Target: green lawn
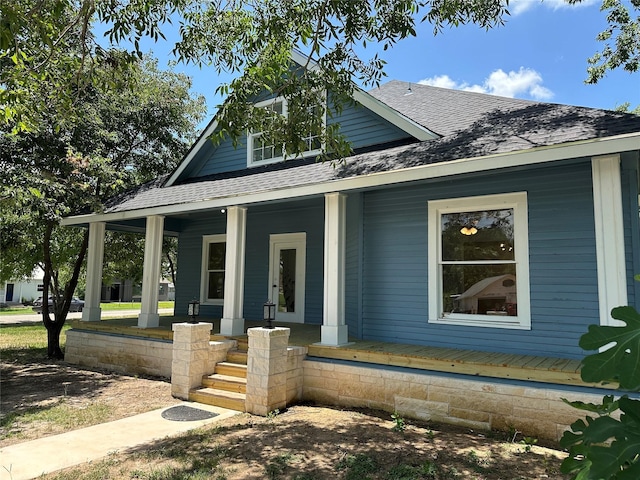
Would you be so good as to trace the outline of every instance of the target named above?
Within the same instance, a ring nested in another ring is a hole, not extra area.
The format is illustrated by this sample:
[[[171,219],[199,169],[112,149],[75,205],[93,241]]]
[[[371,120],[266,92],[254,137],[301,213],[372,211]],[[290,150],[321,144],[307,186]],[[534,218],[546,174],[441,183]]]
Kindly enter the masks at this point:
[[[28,314],[33,313],[32,307],[30,306],[15,306],[17,307],[1,308],[0,309],[0,315],[13,315]]]
[[[33,352],[46,351],[47,345],[47,331],[41,323],[34,324],[14,325],[0,325],[0,351],[5,359],[12,356],[10,351],[29,350]],[[66,335],[60,335],[61,348],[65,345]],[[63,332],[70,328],[69,324],[63,327]]]
[[[109,303],[101,303],[101,309],[105,311],[122,310],[140,310],[141,306],[140,302],[113,302]],[[0,309],[0,316],[7,315],[22,315],[34,313],[31,306],[15,306],[17,307],[4,308]],[[158,303],[158,309],[170,308],[174,308],[174,301],[162,301]]]
[[[101,310],[138,310],[142,307],[140,302],[111,302],[109,303],[101,303]],[[174,308],[174,301],[161,301],[157,303],[159,309],[170,308]]]

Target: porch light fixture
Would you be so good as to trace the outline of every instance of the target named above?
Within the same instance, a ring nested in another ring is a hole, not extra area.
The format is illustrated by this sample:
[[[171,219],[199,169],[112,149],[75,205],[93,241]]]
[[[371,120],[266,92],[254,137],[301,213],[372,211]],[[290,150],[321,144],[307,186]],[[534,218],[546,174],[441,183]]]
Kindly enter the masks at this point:
[[[474,235],[478,232],[478,229],[474,226],[469,227],[465,226],[464,227],[460,229],[460,233],[467,236]]]
[[[188,314],[191,318],[191,322],[190,323],[194,324],[198,323],[196,319],[196,317],[200,315],[199,314],[200,302],[195,299],[188,303]]]
[[[273,329],[272,321],[274,320],[275,316],[275,305],[269,298],[266,303],[263,304],[263,318],[267,325],[263,328],[269,329]]]

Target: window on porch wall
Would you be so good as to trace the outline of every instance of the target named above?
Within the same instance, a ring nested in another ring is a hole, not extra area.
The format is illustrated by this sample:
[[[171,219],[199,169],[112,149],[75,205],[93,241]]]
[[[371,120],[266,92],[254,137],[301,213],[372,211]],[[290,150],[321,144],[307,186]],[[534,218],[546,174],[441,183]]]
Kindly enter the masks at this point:
[[[430,259],[434,259],[430,268],[430,322],[475,326],[530,329],[529,296],[527,212],[525,193],[510,194],[437,201],[429,202]]]
[[[224,288],[226,265],[226,235],[210,235],[203,237],[203,243],[202,276],[201,303],[208,304],[222,305],[224,298]]]

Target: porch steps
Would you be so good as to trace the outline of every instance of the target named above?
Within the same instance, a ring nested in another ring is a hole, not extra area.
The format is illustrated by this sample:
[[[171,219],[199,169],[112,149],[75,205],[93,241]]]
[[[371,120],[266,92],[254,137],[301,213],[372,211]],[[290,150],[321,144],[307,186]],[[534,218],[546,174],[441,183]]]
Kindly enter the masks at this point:
[[[228,352],[226,360],[230,363],[245,365],[247,365],[247,358],[248,354],[247,351],[233,350]]]
[[[198,388],[192,390],[189,395],[189,400],[200,403],[225,408],[242,412],[245,412],[245,404],[246,394],[243,393],[231,392],[210,388]]]
[[[216,374],[220,374],[224,375],[233,376],[246,379],[247,371],[247,365],[243,364],[233,363],[228,361],[217,363],[214,372]]]
[[[203,375],[202,386],[191,390],[189,396],[189,400],[196,402],[244,412],[245,411],[247,364],[247,343],[239,340],[237,349],[230,350],[225,361],[217,363],[213,374]]]
[[[246,378],[243,378],[215,373],[210,375],[204,375],[202,382],[202,386],[207,388],[238,393],[246,393]]]

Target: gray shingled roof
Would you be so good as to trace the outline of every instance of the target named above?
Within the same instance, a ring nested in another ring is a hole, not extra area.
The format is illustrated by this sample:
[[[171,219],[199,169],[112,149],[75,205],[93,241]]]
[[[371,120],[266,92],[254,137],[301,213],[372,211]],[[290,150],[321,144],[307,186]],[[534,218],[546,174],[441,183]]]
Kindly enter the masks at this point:
[[[243,171],[210,176],[165,187],[161,179],[114,199],[106,205],[105,213],[118,212],[160,206],[182,204],[293,187],[317,184],[334,180],[440,162],[527,150],[536,147],[556,145],[629,133],[640,132],[640,116],[604,110],[528,101],[421,85],[411,84],[412,94],[406,96],[408,83],[392,81],[370,92],[373,96],[416,122],[441,135],[439,139],[359,154],[346,159],[345,164],[336,168],[329,163],[316,163],[312,161],[296,161]]]
[[[467,128],[489,111],[498,110],[505,113],[537,103],[531,101],[435,87],[393,80],[380,87],[367,92],[372,96],[421,125],[442,136],[448,136],[456,132]],[[407,93],[410,87],[412,93]]]

